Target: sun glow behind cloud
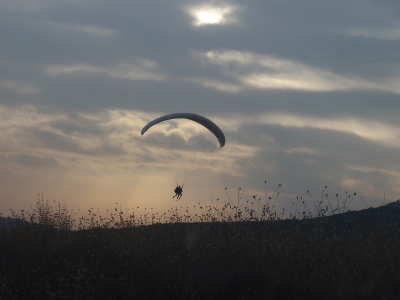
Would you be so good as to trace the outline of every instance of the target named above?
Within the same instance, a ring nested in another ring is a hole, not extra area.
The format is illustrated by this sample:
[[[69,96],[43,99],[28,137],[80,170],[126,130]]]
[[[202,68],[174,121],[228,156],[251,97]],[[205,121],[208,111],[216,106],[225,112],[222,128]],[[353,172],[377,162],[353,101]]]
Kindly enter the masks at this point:
[[[196,26],[219,25],[223,25],[234,22],[233,14],[236,9],[234,6],[230,6],[226,5],[224,6],[202,5],[204,6],[188,7],[187,11],[193,19],[193,25]]]

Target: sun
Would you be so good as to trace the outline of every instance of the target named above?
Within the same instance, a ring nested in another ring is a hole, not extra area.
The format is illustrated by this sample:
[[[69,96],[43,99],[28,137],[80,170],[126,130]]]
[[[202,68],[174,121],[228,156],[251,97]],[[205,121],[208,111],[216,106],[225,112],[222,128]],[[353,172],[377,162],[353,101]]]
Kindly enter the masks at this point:
[[[205,6],[201,7],[193,7],[189,9],[189,13],[193,19],[193,25],[197,26],[216,25],[220,25],[232,22],[232,13],[234,10],[234,8],[229,6],[225,7],[218,7]]]
[[[219,24],[223,22],[223,15],[219,11],[213,10],[207,9],[209,10],[202,10],[196,11],[194,12],[194,16],[196,20],[196,24],[199,26],[209,24]]]

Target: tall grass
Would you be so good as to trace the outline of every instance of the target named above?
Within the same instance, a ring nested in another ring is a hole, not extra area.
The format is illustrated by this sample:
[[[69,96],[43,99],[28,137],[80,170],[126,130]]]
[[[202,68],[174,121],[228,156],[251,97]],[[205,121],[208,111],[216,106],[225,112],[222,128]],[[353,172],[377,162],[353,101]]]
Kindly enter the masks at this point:
[[[292,203],[301,210],[288,216],[274,208],[283,186],[261,195],[252,194],[238,188],[224,190],[227,199],[215,200],[215,204],[196,203],[189,207],[179,206],[160,212],[149,209],[140,214],[137,210],[128,212],[116,207],[103,216],[92,209],[78,218],[62,204],[49,201],[40,195],[30,211],[13,211],[11,215],[30,222],[20,226],[0,228],[0,299],[212,299],[369,299],[399,299],[400,257],[400,212],[369,210],[361,215],[350,213],[338,215],[357,195],[353,193],[332,194],[323,186],[317,194],[310,191],[298,195]],[[314,211],[303,213],[306,207],[302,202],[307,195]],[[327,219],[320,216],[333,215]]]
[[[39,193],[30,210],[10,210],[10,217],[31,223],[49,227],[61,231],[116,228],[126,228],[138,226],[159,224],[182,223],[215,222],[262,222],[283,220],[288,218],[294,220],[326,216],[346,212],[351,202],[359,195],[355,192],[350,193],[346,191],[333,193],[334,201],[331,200],[329,191],[327,186],[322,186],[316,198],[308,188],[304,193],[297,194],[295,199],[291,202],[292,208],[290,213],[286,214],[285,208],[277,209],[277,205],[284,185],[279,183],[272,187],[264,193],[260,194],[245,192],[242,187],[232,188],[225,187],[223,197],[217,197],[213,203],[199,202],[180,206],[180,200],[175,200],[176,205],[163,211],[145,207],[140,213],[140,209],[123,209],[116,202],[114,208],[102,212],[91,208],[79,216],[71,210],[62,202],[51,201]]]

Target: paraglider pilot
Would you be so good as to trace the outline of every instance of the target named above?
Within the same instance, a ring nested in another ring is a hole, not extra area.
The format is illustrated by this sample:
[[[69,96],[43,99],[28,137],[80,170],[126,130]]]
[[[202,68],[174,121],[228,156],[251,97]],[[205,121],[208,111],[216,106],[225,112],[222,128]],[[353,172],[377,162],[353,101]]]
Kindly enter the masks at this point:
[[[175,193],[176,194],[172,197],[175,198],[175,196],[178,201],[182,196],[183,192],[183,186],[177,185],[174,191]]]
[[[141,131],[141,135],[143,135],[152,127],[162,122],[174,119],[186,119],[191,120],[202,125],[206,128],[212,133],[214,134],[218,141],[221,148],[225,146],[225,136],[222,130],[213,122],[207,118],[197,114],[191,113],[171,113],[173,114],[168,114],[157,118],[153,120],[143,127]],[[171,198],[176,198],[177,200],[181,199],[183,192],[183,185],[177,185],[174,191],[175,195]]]

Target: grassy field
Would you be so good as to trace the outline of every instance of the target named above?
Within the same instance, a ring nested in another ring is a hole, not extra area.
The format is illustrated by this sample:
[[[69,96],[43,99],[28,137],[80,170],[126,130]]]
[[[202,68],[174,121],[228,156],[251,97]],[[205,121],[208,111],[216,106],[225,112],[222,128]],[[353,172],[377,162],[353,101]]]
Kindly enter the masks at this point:
[[[116,211],[107,221],[91,213],[81,220],[79,230],[72,230],[68,211],[60,209],[53,211],[43,201],[31,218],[37,224],[25,223],[17,225],[0,227],[0,299],[198,299],[372,299],[400,299],[400,208],[389,206],[314,218],[282,220],[270,213],[267,218],[252,218],[250,210],[247,214],[218,220],[216,210],[208,212],[210,218],[215,217],[214,222],[207,221],[194,223],[185,222],[190,216],[175,216],[177,222],[139,226],[140,218],[132,215],[121,219],[121,212]]]

